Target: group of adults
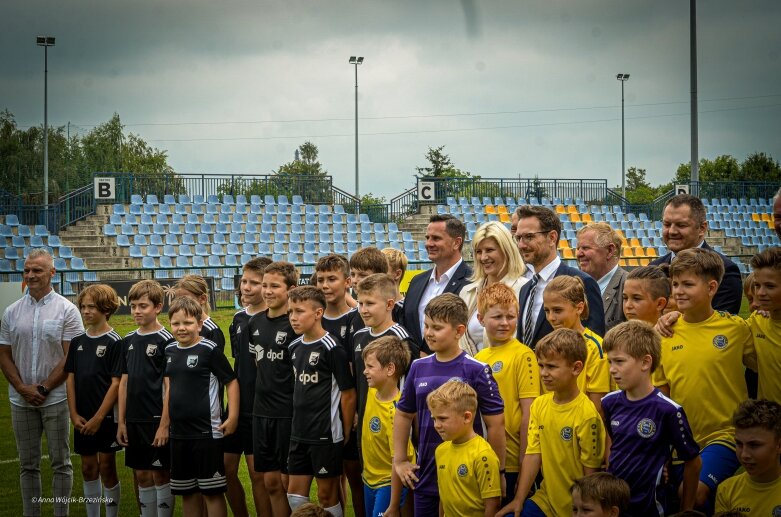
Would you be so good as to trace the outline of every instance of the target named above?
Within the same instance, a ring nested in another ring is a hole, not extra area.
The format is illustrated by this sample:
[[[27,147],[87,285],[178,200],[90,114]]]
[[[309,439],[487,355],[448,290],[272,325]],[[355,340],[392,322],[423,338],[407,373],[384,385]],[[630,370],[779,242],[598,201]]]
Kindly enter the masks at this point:
[[[488,285],[502,281],[519,296],[518,338],[532,348],[543,337],[552,331],[543,311],[542,294],[550,279],[562,275],[578,276],[584,281],[590,311],[586,326],[601,335],[623,320],[622,293],[626,272],[620,265],[621,239],[607,223],[592,223],[581,228],[577,235],[577,258],[580,269],[567,266],[557,252],[562,229],[557,213],[541,206],[521,206],[512,215],[511,230],[498,222],[489,222],[479,227],[472,240],[474,270],[463,260],[462,251],[466,236],[465,224],[451,215],[432,216],[426,232],[426,250],[435,267],[411,280],[404,304],[405,323],[412,337],[426,349],[423,337],[423,312],[429,300],[445,292],[460,294],[468,305],[471,318],[461,346],[473,353],[483,346],[484,336],[476,315],[477,295]],[[51,255],[46,250],[33,250],[25,260],[23,276],[28,292],[4,312],[0,326],[0,367],[9,384],[12,424],[20,465],[20,481],[24,515],[40,515],[41,480],[40,471],[42,433],[46,433],[53,476],[54,515],[67,515],[72,478],[69,444],[70,425],[64,383],[64,364],[70,340],[83,331],[79,310],[51,288],[55,271]],[[662,238],[669,251],[651,264],[668,264],[681,250],[698,247],[711,248],[704,239],[708,228],[705,208],[698,197],[679,195],[670,199],[664,208]],[[725,267],[725,275],[714,300],[714,308],[737,314],[741,304],[741,275],[735,263],[721,254]],[[781,240],[781,193],[780,189],[773,201],[775,231]]]

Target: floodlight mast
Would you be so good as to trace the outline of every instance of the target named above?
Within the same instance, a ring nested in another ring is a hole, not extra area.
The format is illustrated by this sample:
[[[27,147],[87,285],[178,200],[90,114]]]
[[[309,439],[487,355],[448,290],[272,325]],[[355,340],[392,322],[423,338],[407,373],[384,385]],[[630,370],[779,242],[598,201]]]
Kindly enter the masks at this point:
[[[364,56],[350,56],[349,63],[355,65],[355,192],[355,196],[358,201],[356,203],[356,212],[357,214],[360,199],[359,188],[359,153],[358,130],[358,76],[357,67],[362,64],[364,60]]]
[[[44,173],[44,221],[48,228],[48,208],[49,203],[48,194],[49,190],[48,173],[48,47],[55,45],[55,37],[47,36],[36,36],[36,45],[44,47],[45,60],[44,75],[45,79],[44,83],[44,136]]]
[[[624,105],[624,83],[630,78],[630,74],[619,73],[616,77],[621,83],[621,117],[622,123],[621,127],[622,155],[622,170],[621,174],[622,184],[622,197],[626,200],[626,178],[625,155],[625,128]]]

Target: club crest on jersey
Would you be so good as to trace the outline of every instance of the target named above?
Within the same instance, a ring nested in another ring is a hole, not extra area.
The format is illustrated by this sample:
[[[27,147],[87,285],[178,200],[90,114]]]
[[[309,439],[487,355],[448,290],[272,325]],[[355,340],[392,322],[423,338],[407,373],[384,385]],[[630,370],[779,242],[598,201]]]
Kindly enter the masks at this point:
[[[264,349],[259,345],[255,345],[254,350],[256,362],[259,362],[262,358],[264,354]]]
[[[381,429],[381,423],[379,418],[375,416],[370,419],[369,426],[370,430],[374,433],[379,433]]]
[[[275,340],[277,345],[282,345],[285,341],[287,337],[287,332],[279,331],[278,331],[276,335],[276,339]]]
[[[724,335],[718,335],[713,338],[713,344],[717,349],[721,350],[727,347],[728,343],[728,338]]]
[[[655,435],[656,429],[656,425],[652,420],[648,418],[644,418],[638,422],[636,428],[637,432],[641,437],[646,438],[650,438]]]
[[[563,428],[562,428],[560,432],[560,437],[565,441],[569,441],[571,440],[573,435],[573,431],[572,427],[567,426]]]
[[[106,349],[107,348],[106,345],[99,345],[96,349],[96,356],[98,357],[102,357],[105,355]]]
[[[464,381],[461,377],[457,377],[457,376],[455,377],[451,377],[447,382],[453,381],[458,382],[464,382]]]
[[[318,352],[311,352],[309,356],[308,361],[309,365],[313,366],[317,365],[319,359],[320,353]]]
[[[192,368],[196,366],[198,362],[198,356],[196,355],[188,355],[186,363],[187,367]]]
[[[501,361],[497,361],[492,365],[492,369],[494,373],[497,373],[501,371],[503,367],[503,362]]]
[[[341,337],[344,339],[346,336],[347,326],[345,325],[346,326],[341,326],[340,333]]]
[[[152,357],[156,354],[157,350],[157,345],[152,344],[148,344],[146,348],[146,354],[148,357]]]
[[[459,477],[463,477],[467,475],[468,473],[468,469],[466,465],[465,464],[461,464],[457,469],[457,473]]]

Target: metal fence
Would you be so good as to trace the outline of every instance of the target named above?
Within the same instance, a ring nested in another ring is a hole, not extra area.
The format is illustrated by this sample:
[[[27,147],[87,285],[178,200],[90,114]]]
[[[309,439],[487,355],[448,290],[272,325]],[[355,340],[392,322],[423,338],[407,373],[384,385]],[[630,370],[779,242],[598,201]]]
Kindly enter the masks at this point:
[[[549,199],[562,198],[582,199],[586,204],[606,204],[608,196],[607,180],[595,179],[551,179],[529,178],[525,179],[491,178],[426,177],[418,177],[416,183],[425,182],[434,183],[434,198],[430,201],[437,204],[444,204],[448,197],[458,198],[462,197],[467,198],[500,197]]]

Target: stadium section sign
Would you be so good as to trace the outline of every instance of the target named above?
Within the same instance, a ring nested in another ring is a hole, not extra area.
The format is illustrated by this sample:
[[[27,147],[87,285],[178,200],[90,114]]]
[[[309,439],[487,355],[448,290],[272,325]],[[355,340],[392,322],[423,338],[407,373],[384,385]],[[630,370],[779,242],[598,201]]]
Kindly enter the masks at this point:
[[[114,200],[116,196],[115,183],[115,178],[103,177],[94,177],[94,197],[96,201],[107,200]]]

